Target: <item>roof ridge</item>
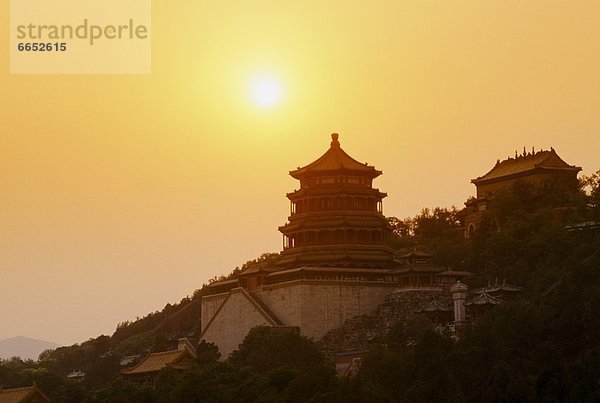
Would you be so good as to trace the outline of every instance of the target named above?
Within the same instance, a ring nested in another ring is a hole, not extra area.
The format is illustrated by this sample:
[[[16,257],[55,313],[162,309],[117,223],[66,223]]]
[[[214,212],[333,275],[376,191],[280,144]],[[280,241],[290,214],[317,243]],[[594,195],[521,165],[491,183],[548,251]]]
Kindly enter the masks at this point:
[[[582,168],[569,164],[560,157],[552,147],[550,150],[541,150],[536,152],[528,153],[524,148],[524,154],[518,155],[515,151],[515,157],[509,157],[503,161],[498,160],[494,166],[487,172],[471,181],[473,183],[482,181],[495,179],[508,176],[531,171],[537,168],[544,168],[546,162],[554,160],[559,165],[550,165],[546,168],[568,170],[580,170]]]
[[[169,350],[162,352],[152,352],[148,354],[138,362],[138,363],[131,367],[123,369],[122,371],[128,372],[133,371],[142,365],[149,357],[153,356],[157,356],[168,355],[165,353],[179,353],[179,354],[183,353],[187,350],[185,349],[179,349],[175,350]]]
[[[366,163],[362,163],[350,156],[347,152],[342,149],[338,140],[339,136],[337,133],[332,133],[332,141],[328,150],[316,160],[302,167],[299,167],[295,170],[289,172],[292,177],[299,179],[301,175],[311,171],[319,171],[324,172],[338,170],[361,171],[369,173],[373,178],[379,176],[382,172],[369,165]],[[327,164],[329,158],[329,165],[334,165],[319,168],[319,165]]]

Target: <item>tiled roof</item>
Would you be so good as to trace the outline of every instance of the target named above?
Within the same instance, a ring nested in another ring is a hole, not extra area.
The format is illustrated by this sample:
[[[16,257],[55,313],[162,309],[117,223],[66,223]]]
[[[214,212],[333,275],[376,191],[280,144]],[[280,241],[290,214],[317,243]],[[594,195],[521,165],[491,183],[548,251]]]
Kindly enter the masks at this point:
[[[503,161],[498,161],[494,167],[486,174],[477,178],[472,180],[472,183],[476,184],[480,182],[491,180],[532,171],[538,168],[552,169],[555,170],[580,171],[581,167],[572,166],[568,164],[558,156],[553,148],[549,151],[540,151],[536,153],[526,153],[515,158],[509,158]]]
[[[475,274],[474,273],[467,271],[454,270],[450,268],[447,268],[449,269],[438,274],[438,276],[447,277],[465,277],[472,276]]]
[[[35,386],[17,388],[9,389],[4,389],[0,388],[0,403],[19,403],[27,401],[26,399],[28,399],[36,395],[43,401],[49,402],[49,399]]]
[[[433,256],[433,254],[427,252],[420,249],[414,248],[410,251],[400,256],[400,258],[409,258],[413,257],[420,258],[428,258]]]
[[[174,350],[150,354],[136,365],[131,368],[121,370],[122,373],[127,375],[157,372],[167,366],[176,364],[187,358],[194,360],[193,355],[186,348],[178,350]]]
[[[473,291],[474,294],[479,294],[484,293],[493,294],[505,292],[510,293],[517,293],[523,291],[523,287],[507,284],[504,280],[501,284],[497,281],[493,284],[489,284],[485,287],[474,290]]]
[[[422,264],[414,264],[404,265],[397,269],[393,271],[394,274],[415,273],[432,273],[437,274],[445,271],[446,269],[445,267],[433,265],[433,264],[424,263]]]
[[[523,287],[516,286],[507,284],[500,284],[498,285],[490,286],[485,289],[485,292],[490,293],[494,293],[503,291],[506,292],[519,292],[523,291]]]
[[[261,263],[252,265],[240,273],[239,272],[239,276],[244,276],[261,272],[261,271],[267,273],[275,271],[277,269],[271,266],[267,266],[266,264]]]
[[[360,163],[348,155],[340,146],[337,133],[333,133],[332,136],[332,140],[331,145],[328,151],[315,161],[310,164],[296,170],[290,172],[291,177],[298,179],[309,173],[317,173],[344,170],[359,172],[368,174],[373,178],[378,176],[382,173],[366,163]]]
[[[450,307],[446,306],[447,305],[443,304],[436,299],[432,299],[432,301],[421,309],[416,312],[433,312],[437,311],[448,312],[451,310]]]
[[[483,292],[471,300],[466,302],[465,305],[468,306],[475,305],[479,306],[486,305],[497,305],[501,303],[502,302],[493,297],[485,292]]]
[[[233,279],[218,281],[211,282],[207,287],[215,287],[225,285],[238,283],[239,280],[237,278],[233,278]]]

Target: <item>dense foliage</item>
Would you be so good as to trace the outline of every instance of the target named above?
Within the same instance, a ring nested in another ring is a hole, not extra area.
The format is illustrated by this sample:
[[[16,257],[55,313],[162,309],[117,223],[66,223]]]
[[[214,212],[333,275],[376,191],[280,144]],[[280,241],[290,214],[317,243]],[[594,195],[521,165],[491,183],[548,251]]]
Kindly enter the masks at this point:
[[[500,306],[489,312],[481,322],[455,344],[446,336],[430,331],[412,332],[417,345],[407,346],[405,332],[390,331],[388,343],[375,348],[365,361],[359,376],[355,381],[364,401],[473,401],[598,401],[600,397],[600,299],[600,236],[579,235],[566,242],[567,250],[548,273],[539,272],[531,273],[539,281],[523,298]]]

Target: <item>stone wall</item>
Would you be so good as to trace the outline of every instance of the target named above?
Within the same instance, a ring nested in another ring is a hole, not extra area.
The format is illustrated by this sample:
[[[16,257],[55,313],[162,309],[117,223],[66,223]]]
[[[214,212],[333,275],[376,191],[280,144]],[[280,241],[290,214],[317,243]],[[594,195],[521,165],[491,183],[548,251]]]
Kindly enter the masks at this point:
[[[427,290],[406,290],[396,291],[389,295],[385,300],[375,311],[368,315],[361,315],[345,321],[342,325],[330,331],[318,342],[321,349],[331,360],[337,352],[342,352],[368,349],[370,345],[376,338],[384,336],[392,325],[400,321],[404,321],[426,305],[435,297],[439,301],[451,307],[450,293],[439,290]]]
[[[219,294],[202,297],[201,310],[201,332],[203,332],[210,321],[221,306],[225,300],[229,295],[229,293],[225,293],[223,294]]]
[[[285,326],[298,326],[301,334],[320,342],[323,350],[331,356],[335,352],[366,348],[376,335],[383,335],[393,323],[402,320],[430,302],[435,294],[438,300],[450,304],[448,293],[435,290],[421,290],[401,291],[387,284],[308,280],[298,280],[264,287],[255,294],[281,322]],[[261,325],[274,325],[252,298],[243,289],[234,289],[228,294],[203,297],[202,314],[203,340],[214,343],[218,346],[223,358],[227,357],[243,340],[251,328]]]
[[[249,330],[256,326],[267,325],[272,325],[257,306],[245,295],[245,291],[239,288],[231,291],[227,299],[221,299],[222,305],[217,311],[214,317],[203,323],[204,330],[201,339],[217,345],[221,354],[223,359],[227,358],[231,352],[238,348],[239,344],[243,341]],[[205,312],[204,305],[206,299],[207,305],[215,304],[218,300],[213,301],[208,297],[203,300],[203,320]]]
[[[288,326],[298,326],[302,335],[318,340],[330,330],[340,326],[347,320],[359,315],[369,314],[375,310],[395,288],[386,284],[360,283],[308,280],[298,280],[272,286],[264,286],[261,292],[257,293],[264,302],[283,323]]]

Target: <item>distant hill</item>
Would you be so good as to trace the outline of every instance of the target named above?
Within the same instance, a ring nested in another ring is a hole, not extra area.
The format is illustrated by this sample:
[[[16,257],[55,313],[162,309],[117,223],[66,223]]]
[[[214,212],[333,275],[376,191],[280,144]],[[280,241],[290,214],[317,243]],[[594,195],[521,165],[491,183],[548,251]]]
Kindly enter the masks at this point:
[[[8,359],[15,356],[18,356],[24,359],[30,359],[37,360],[40,353],[47,349],[53,349],[59,347],[60,345],[52,342],[19,336],[7,339],[0,340],[0,358],[4,359]]]

